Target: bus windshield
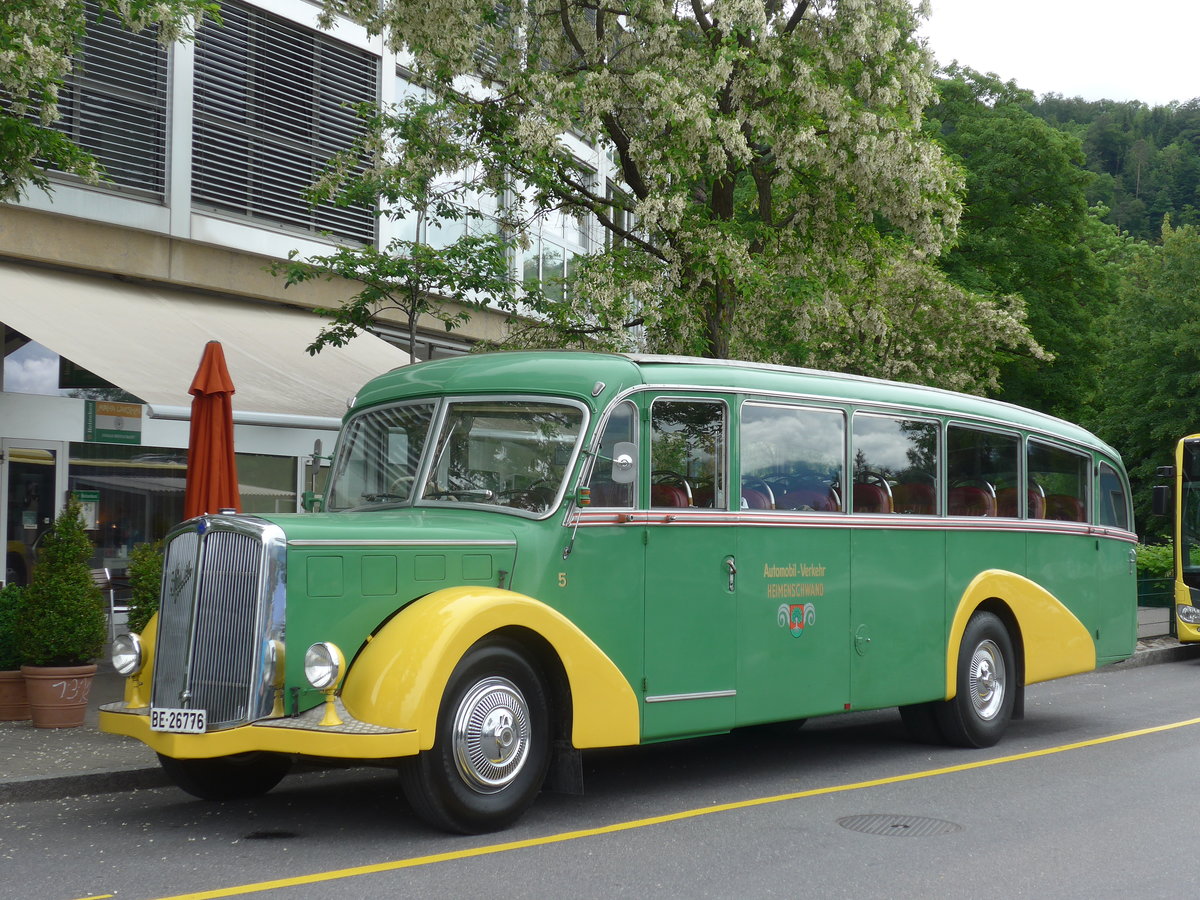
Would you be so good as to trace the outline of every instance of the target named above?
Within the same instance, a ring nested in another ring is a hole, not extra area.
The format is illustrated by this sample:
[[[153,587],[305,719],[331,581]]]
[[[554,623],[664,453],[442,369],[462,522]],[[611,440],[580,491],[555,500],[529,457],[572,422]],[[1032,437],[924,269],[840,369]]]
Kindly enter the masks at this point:
[[[436,400],[368,410],[348,423],[345,440],[339,450],[327,497],[328,510],[360,509],[380,504],[409,505],[420,503],[474,503],[538,513],[548,512],[556,503],[584,428],[583,408],[563,402],[521,399],[477,399],[444,401],[444,413]]]

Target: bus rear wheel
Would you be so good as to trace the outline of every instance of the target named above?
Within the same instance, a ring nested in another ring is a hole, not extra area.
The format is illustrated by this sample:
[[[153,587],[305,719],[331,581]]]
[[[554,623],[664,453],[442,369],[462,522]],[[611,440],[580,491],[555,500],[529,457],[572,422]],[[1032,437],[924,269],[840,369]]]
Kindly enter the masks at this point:
[[[966,747],[981,748],[994,746],[1004,734],[1012,715],[1016,693],[1017,670],[1011,638],[1002,621],[992,613],[979,610],[968,622],[961,641],[956,677],[956,695],[952,700],[936,705],[935,712],[939,728],[948,743]]]
[[[544,679],[517,646],[504,640],[477,643],[459,662],[449,680],[439,711],[434,747],[401,765],[400,774],[404,790],[414,811],[429,824],[447,831],[468,834],[497,830],[514,822],[531,804],[543,786],[550,759],[550,715]]]
[[[186,792],[203,800],[222,801],[253,798],[265,794],[275,787],[291,769],[292,761],[290,757],[269,752],[249,752],[231,756],[201,759],[177,759],[159,754],[158,758],[164,771],[173,783]]]

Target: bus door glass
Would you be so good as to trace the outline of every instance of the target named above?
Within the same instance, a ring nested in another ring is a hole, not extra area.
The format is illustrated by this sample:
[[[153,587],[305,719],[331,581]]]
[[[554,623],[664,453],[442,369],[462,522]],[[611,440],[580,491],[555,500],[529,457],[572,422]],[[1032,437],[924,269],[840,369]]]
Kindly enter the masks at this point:
[[[945,635],[946,531],[931,520],[939,492],[940,425],[936,420],[858,412],[853,415],[851,430],[851,566],[853,571],[850,609],[851,699],[855,708],[910,702],[933,695],[944,680],[944,661],[933,654],[913,652],[913,648],[941,645]]]
[[[733,725],[735,690],[736,561],[734,524],[728,513],[727,452],[727,405],[723,400],[659,396],[650,404],[648,484],[644,486],[649,507],[646,531],[646,661],[645,730],[648,738],[728,729]]]
[[[794,719],[844,710],[849,698],[849,523],[842,510],[845,494],[846,418],[843,410],[754,401],[743,403],[737,427],[741,522],[737,534],[738,584],[738,725],[745,725],[785,718]]]

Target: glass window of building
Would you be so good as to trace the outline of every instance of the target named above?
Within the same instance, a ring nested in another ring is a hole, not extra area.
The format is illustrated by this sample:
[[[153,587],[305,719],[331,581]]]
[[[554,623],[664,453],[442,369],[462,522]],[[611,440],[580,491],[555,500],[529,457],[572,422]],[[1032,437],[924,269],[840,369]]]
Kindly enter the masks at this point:
[[[158,43],[156,25],[135,33],[124,28],[112,14],[100,19],[96,0],[86,0],[87,22],[81,53],[72,60],[73,70],[60,93],[59,107],[60,119],[54,126],[95,156],[105,170],[107,180],[98,185],[101,189],[142,192],[157,199],[165,195],[167,124],[168,49]]]
[[[365,243],[375,239],[375,211],[361,206],[309,205],[304,196],[332,155],[352,145],[362,130],[353,105],[377,102],[378,58],[330,37],[232,0],[221,5],[222,26],[201,28],[196,39],[193,151],[193,205]]]

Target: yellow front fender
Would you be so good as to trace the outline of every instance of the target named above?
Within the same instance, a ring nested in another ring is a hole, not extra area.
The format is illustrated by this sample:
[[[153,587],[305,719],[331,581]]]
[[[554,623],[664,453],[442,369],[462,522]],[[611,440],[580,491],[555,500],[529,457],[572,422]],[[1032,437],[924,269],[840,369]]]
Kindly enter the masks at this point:
[[[992,598],[1000,600],[1011,610],[1018,624],[1020,633],[1012,636],[1023,643],[1025,666],[1025,685],[1096,669],[1095,644],[1089,631],[1070,610],[1049,592],[1025,577],[1002,570],[986,570],[975,577],[964,591],[952,622],[946,650],[946,700],[956,695],[956,675],[961,642],[968,620],[981,604]]]
[[[567,674],[573,709],[572,742],[578,748],[638,744],[640,737],[639,705],[633,689],[614,663],[573,623],[551,607],[524,595],[493,587],[458,587],[437,591],[406,607],[382,628],[363,649],[349,671],[341,695],[347,711],[357,719],[388,727],[417,729],[422,751],[433,746],[440,702],[453,668],[473,644],[493,631],[514,626],[529,629],[544,638],[557,653]]]

